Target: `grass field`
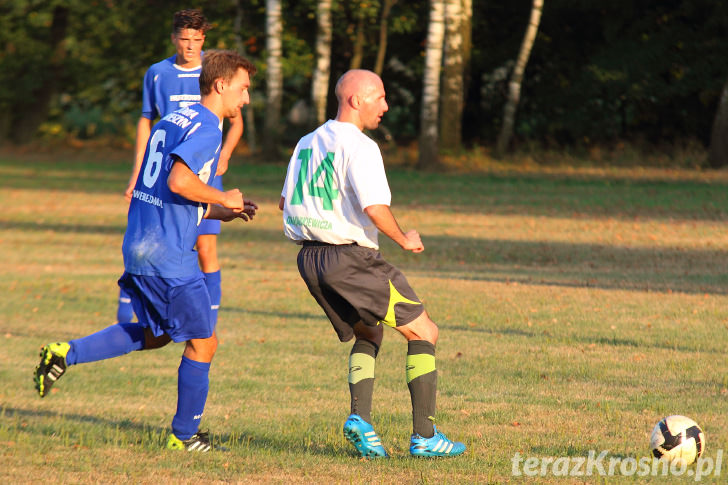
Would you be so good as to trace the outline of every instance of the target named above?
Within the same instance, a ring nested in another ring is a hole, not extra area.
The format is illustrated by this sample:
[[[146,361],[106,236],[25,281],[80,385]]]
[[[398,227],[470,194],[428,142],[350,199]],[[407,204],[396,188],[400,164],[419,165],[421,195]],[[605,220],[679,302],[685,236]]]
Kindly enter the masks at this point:
[[[72,367],[43,401],[34,392],[31,376],[41,344],[83,336],[114,323],[126,209],[122,195],[128,172],[128,157],[81,157],[0,155],[0,391],[0,478],[3,483],[434,483],[636,483],[695,482],[694,466],[683,477],[617,475],[513,477],[512,457],[582,457],[608,450],[610,457],[639,459],[648,456],[649,433],[660,417],[681,413],[699,421],[707,437],[706,456],[715,458],[728,442],[728,224],[728,174],[661,170],[501,170],[475,174],[422,174],[394,166],[389,170],[395,214],[405,229],[418,228],[427,250],[419,255],[407,253],[382,240],[383,255],[403,270],[440,327],[438,426],[451,437],[467,443],[467,454],[453,460],[417,460],[409,457],[410,407],[404,376],[406,345],[396,332],[389,330],[378,359],[373,420],[393,459],[370,462],[357,460],[340,431],[348,411],[347,360],[350,344],[341,345],[298,276],[295,264],[296,247],[283,238],[277,201],[285,169],[284,165],[235,165],[225,181],[262,205],[255,222],[227,224],[218,242],[223,270],[223,301],[218,328],[221,343],[212,367],[210,393],[203,424],[230,451],[200,456],[163,450],[175,405],[180,345]],[[725,483],[728,476],[728,455],[720,476],[705,476],[700,483]]]

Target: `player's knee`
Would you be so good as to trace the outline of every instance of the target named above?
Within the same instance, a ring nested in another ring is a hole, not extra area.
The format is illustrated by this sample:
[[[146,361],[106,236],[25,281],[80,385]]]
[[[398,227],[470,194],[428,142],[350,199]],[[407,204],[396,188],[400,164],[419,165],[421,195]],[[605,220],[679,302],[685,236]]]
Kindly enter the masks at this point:
[[[436,324],[432,320],[426,312],[421,312],[423,313],[412,322],[412,329],[413,337],[406,340],[426,340],[433,345],[437,344],[437,339],[440,333],[440,329],[438,329]]]
[[[186,342],[186,346],[183,355],[189,359],[201,362],[211,362],[217,349],[218,341],[216,334],[213,334],[211,337],[203,339],[193,339]]]
[[[439,327],[437,327],[437,325],[432,322],[432,325],[433,329],[431,338],[429,341],[434,345],[436,344],[439,337]]]
[[[439,336],[439,329],[437,325],[425,314],[426,318],[421,321],[418,327],[418,333],[421,338],[419,339],[428,341],[434,345],[436,344]]]
[[[417,340],[425,340],[435,345],[439,335],[439,330],[437,326],[429,317],[425,311],[421,315],[411,322],[401,327],[396,327],[408,341]]]
[[[210,339],[211,340],[210,344],[213,355],[216,351],[219,343],[218,338],[216,332],[214,332]]]
[[[200,352],[201,353],[207,355],[211,359],[216,352],[218,345],[218,338],[215,332],[211,337],[207,339],[203,339],[197,346]]]

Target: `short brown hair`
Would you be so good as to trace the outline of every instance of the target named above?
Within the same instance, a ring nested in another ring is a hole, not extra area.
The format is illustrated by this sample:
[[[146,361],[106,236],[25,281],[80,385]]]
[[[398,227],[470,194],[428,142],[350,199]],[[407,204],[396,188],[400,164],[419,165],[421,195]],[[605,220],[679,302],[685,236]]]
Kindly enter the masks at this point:
[[[251,61],[241,55],[237,52],[230,50],[206,50],[203,56],[201,73],[199,78],[199,82],[201,95],[211,94],[214,83],[218,78],[229,82],[237,73],[238,69],[242,69],[246,71],[251,78],[258,70]]]
[[[211,27],[207,20],[200,10],[196,9],[186,9],[174,13],[173,18],[173,33],[177,33],[184,29],[188,29],[202,31],[203,34],[208,31]]]

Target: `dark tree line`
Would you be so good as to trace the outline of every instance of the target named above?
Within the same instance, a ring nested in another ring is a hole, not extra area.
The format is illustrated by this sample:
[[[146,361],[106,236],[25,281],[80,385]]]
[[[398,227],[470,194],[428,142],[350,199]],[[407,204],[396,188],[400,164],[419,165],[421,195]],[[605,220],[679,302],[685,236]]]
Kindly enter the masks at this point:
[[[711,0],[614,0],[606,3],[574,0],[545,0],[539,30],[525,71],[513,127],[514,143],[534,142],[554,147],[636,141],[657,145],[691,139],[712,147],[711,159],[715,165],[728,164],[727,117],[717,111],[728,77],[725,49],[728,45],[728,3]],[[265,128],[267,68],[266,0],[199,0],[188,5],[162,0],[0,0],[0,138],[8,142],[27,143],[42,137],[117,135],[128,137],[140,109],[142,76],[150,64],[172,53],[169,37],[171,14],[182,7],[200,7],[215,26],[207,35],[206,48],[240,48],[259,65],[261,71],[254,81],[253,111],[258,132]],[[374,70],[381,67],[391,109],[383,121],[397,142],[415,141],[419,133],[425,52],[430,6],[429,1],[331,0],[332,37],[327,117],[335,114],[332,87],[339,75],[354,64]],[[508,84],[531,12],[532,0],[497,1],[473,0],[470,47],[465,73],[462,118],[462,144],[494,146],[502,126]],[[286,116],[299,101],[311,99],[313,74],[316,66],[317,0],[282,0],[282,45],[281,144],[297,139],[309,126],[298,126]],[[386,35],[386,49],[382,49],[382,35]]]

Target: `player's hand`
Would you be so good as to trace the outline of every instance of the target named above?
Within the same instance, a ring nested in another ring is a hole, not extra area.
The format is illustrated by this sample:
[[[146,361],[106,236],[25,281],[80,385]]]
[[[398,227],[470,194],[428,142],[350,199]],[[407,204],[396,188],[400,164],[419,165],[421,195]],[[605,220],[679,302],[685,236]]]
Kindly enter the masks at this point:
[[[421,240],[419,233],[415,230],[411,230],[404,234],[405,238],[404,244],[402,246],[403,249],[411,251],[415,253],[419,253],[424,251],[424,246]]]
[[[223,200],[221,206],[232,209],[237,212],[243,211],[245,207],[244,203],[243,194],[237,189],[233,189],[224,192]]]
[[[251,200],[245,198],[244,203],[244,208],[242,212],[248,216],[248,220],[253,218],[256,214],[258,207],[256,203]]]
[[[249,221],[252,217],[242,211],[234,210],[226,208],[219,206],[219,212],[215,215],[218,219],[224,222],[229,222],[236,219],[241,219],[245,221]]]
[[[131,202],[133,195],[133,191],[136,184],[136,177],[134,177],[133,180],[130,180],[128,185],[124,193],[125,199],[126,197],[127,202]]]
[[[257,204],[250,200],[244,200],[244,207],[242,211],[236,209],[231,211],[232,216],[225,221],[229,221],[235,218],[239,218],[247,222],[253,219],[255,215],[258,208]]]

